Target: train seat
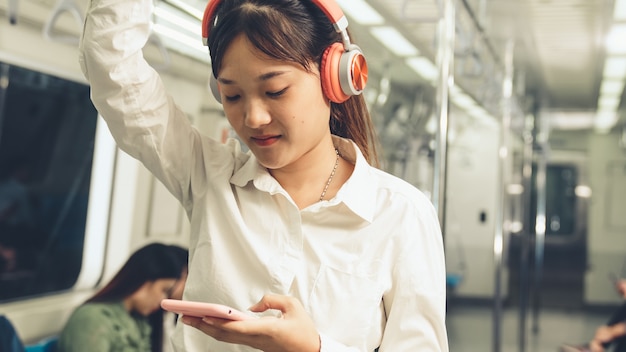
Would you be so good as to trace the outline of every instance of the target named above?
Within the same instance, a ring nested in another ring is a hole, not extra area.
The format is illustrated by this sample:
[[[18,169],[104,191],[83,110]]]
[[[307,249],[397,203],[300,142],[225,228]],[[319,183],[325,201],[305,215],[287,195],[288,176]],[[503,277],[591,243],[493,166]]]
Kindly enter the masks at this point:
[[[58,336],[52,336],[43,339],[33,344],[25,345],[25,352],[54,352],[56,349],[56,345],[58,340]]]
[[[449,289],[454,289],[460,284],[462,280],[462,276],[461,274],[451,273],[447,273],[446,276],[446,284]]]

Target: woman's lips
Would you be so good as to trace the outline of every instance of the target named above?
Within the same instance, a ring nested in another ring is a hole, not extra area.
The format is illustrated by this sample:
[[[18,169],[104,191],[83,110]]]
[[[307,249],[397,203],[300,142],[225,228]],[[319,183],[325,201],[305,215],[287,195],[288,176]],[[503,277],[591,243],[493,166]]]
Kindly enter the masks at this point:
[[[262,135],[264,136],[259,136],[251,137],[252,141],[259,146],[264,147],[270,146],[277,142],[280,137],[279,135]]]

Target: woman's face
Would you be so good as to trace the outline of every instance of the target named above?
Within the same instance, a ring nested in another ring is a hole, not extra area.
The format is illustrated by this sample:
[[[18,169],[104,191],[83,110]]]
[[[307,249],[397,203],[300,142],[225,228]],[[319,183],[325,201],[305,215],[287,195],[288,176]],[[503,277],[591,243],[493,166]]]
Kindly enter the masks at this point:
[[[145,283],[128,298],[130,311],[134,311],[144,316],[147,316],[160,309],[160,301],[168,297],[169,293],[171,293],[178,281],[174,279],[158,279],[154,281],[149,281]]]
[[[294,164],[304,155],[320,145],[323,138],[330,138],[329,120],[330,116],[330,102],[323,96],[317,65],[311,64],[312,71],[308,72],[298,64],[269,58],[255,48],[244,35],[239,35],[233,41],[225,53],[218,79],[224,110],[230,123],[238,135],[251,150],[263,166],[270,169],[277,169]]]
[[[177,280],[175,284],[168,293],[169,298],[174,299],[178,299],[178,300],[182,299],[185,284],[186,284],[187,277],[188,275],[188,271],[184,270],[179,280]]]

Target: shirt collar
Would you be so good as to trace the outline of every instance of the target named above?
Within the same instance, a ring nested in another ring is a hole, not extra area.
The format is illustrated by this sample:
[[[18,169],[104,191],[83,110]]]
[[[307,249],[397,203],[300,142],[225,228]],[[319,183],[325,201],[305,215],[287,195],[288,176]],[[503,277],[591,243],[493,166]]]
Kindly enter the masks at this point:
[[[372,222],[375,209],[376,190],[378,186],[378,178],[372,173],[375,169],[369,165],[359,148],[353,141],[336,136],[332,136],[334,145],[343,159],[355,165],[353,172],[334,198],[327,202],[318,202],[309,209],[314,210],[316,208],[334,206],[343,203],[354,213],[365,221]],[[281,186],[270,174],[267,169],[260,165],[254,155],[250,152],[250,157],[233,175],[230,180],[233,185],[244,188],[251,180],[257,189],[273,194],[284,192]]]
[[[358,147],[353,141],[339,137],[333,135],[333,142],[342,157],[349,162],[355,165],[352,175],[348,179],[341,188],[335,197],[329,203],[334,204],[343,203],[354,213],[366,221],[372,223],[376,205],[376,199],[378,184],[378,178],[375,174],[375,170],[367,161]]]

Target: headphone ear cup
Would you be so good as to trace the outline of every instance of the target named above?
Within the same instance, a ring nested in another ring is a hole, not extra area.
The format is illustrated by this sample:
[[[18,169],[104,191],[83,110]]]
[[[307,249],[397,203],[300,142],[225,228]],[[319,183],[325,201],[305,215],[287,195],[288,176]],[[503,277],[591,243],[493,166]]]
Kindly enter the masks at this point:
[[[217,80],[212,73],[211,75],[210,73],[209,87],[214,97],[220,104],[222,103],[221,98],[221,94],[219,89],[219,85]]]
[[[341,103],[347,100],[351,96],[344,93],[341,86],[340,79],[340,66],[341,58],[345,51],[341,43],[335,43],[325,49],[322,58],[320,68],[321,83],[323,92],[328,99],[336,103]]]
[[[366,60],[362,52],[358,46],[352,45],[349,50],[342,54],[339,65],[339,81],[343,92],[348,95],[360,95],[363,91],[367,83],[368,77],[368,68]]]

